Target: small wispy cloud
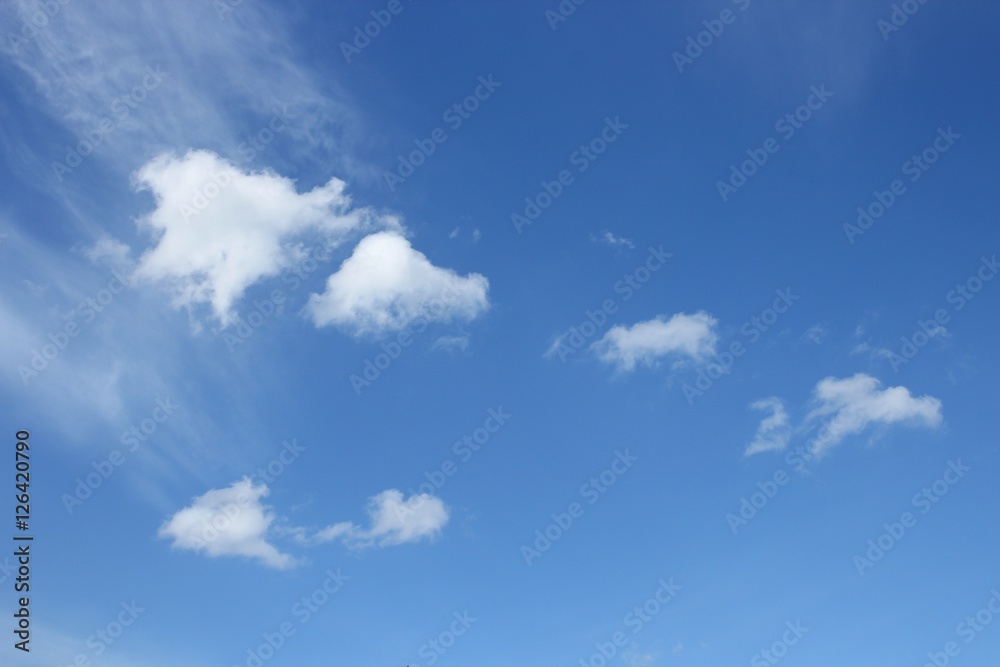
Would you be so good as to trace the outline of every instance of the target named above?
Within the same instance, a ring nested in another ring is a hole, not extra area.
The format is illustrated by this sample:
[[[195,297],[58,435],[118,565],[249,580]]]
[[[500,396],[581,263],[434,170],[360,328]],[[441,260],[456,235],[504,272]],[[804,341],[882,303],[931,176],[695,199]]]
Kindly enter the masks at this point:
[[[617,236],[609,231],[605,231],[601,234],[596,236],[592,234],[590,237],[592,241],[619,248],[626,247],[630,249],[634,249],[635,245],[632,240],[622,237]]]
[[[770,410],[771,414],[762,420],[752,443],[745,449],[745,456],[750,456],[762,452],[783,450],[787,445],[791,436],[791,430],[789,424],[789,418],[782,400],[775,397],[771,397],[753,402],[750,407],[755,410]]]
[[[426,493],[410,495],[407,499],[397,489],[388,489],[371,498],[366,509],[369,519],[369,528],[363,528],[351,522],[339,522],[321,530],[310,537],[302,538],[307,542],[326,542],[341,539],[348,548],[360,549],[376,546],[393,546],[437,537],[450,518],[450,511],[440,498]]]
[[[804,338],[816,344],[821,344],[827,335],[828,333],[827,328],[821,324],[815,324],[808,329],[804,334]]]
[[[430,348],[435,351],[441,350],[446,351],[463,351],[467,350],[470,342],[469,336],[465,335],[448,335],[442,336],[435,340]]]
[[[648,667],[654,663],[661,655],[657,652],[649,651],[645,652],[629,651],[623,651],[621,657],[629,667]]]

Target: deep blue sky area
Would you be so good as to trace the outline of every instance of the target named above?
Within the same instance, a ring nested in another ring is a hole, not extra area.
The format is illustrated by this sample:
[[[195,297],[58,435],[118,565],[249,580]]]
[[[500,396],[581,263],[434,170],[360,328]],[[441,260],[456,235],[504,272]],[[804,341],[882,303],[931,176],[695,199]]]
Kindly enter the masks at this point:
[[[30,589],[18,591],[14,547],[0,549],[2,664],[99,666],[556,665],[599,667],[990,665],[1000,649],[996,322],[1000,292],[996,198],[998,10],[991,2],[597,2],[279,2],[226,0],[105,4],[13,0],[0,7],[0,281],[0,421],[6,430],[3,479],[12,487],[18,430],[30,431],[30,526],[15,527],[15,489],[5,493],[3,539],[32,534]],[[30,644],[10,632],[28,595]]]

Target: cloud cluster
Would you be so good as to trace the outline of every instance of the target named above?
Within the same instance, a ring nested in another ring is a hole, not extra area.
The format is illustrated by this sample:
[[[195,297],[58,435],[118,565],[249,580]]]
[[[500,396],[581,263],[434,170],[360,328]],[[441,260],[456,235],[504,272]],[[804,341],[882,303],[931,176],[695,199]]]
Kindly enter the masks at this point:
[[[375,215],[370,209],[352,208],[350,198],[344,193],[345,183],[335,178],[307,193],[298,193],[292,180],[267,171],[247,173],[209,151],[191,151],[182,156],[167,154],[156,157],[139,169],[134,178],[136,189],[152,191],[157,207],[138,221],[152,233],[156,244],[141,256],[136,276],[144,280],[164,282],[171,287],[175,307],[209,304],[222,325],[234,320],[234,305],[250,286],[267,277],[275,276],[305,258],[301,240],[307,232],[320,237],[330,248],[341,243],[349,233],[380,227],[399,227],[396,218]]]
[[[159,537],[173,539],[172,548],[193,550],[211,557],[226,556],[240,556],[255,559],[267,566],[282,569],[294,567],[300,562],[289,554],[281,552],[270,540],[280,534],[294,534],[300,543],[311,544],[340,540],[351,549],[392,546],[434,538],[440,534],[450,517],[449,510],[440,498],[426,493],[412,495],[406,499],[397,489],[388,489],[370,498],[366,509],[370,522],[369,527],[363,528],[351,522],[336,523],[310,536],[304,528],[278,527],[283,521],[261,501],[270,493],[265,483],[256,485],[247,477],[225,488],[210,490],[166,520],[158,531]]]
[[[223,326],[235,323],[237,304],[250,287],[297,265],[308,255],[303,239],[310,237],[326,248],[336,247],[353,235],[368,233],[335,273],[328,278],[323,294],[311,294],[306,311],[316,326],[337,326],[355,335],[379,335],[404,329],[421,317],[428,322],[471,321],[488,309],[488,280],[478,272],[463,276],[451,270],[437,267],[411,245],[398,218],[355,207],[345,192],[345,183],[335,178],[309,192],[299,193],[293,181],[268,171],[246,172],[209,151],[191,151],[181,156],[164,153],[143,166],[134,176],[135,188],[152,191],[157,207],[138,221],[151,232],[155,243],[139,259],[135,277],[168,286],[174,307],[208,306]]]
[[[878,379],[862,373],[843,379],[828,377],[818,382],[813,392],[812,407],[800,428],[804,431],[817,430],[808,446],[809,453],[818,458],[849,436],[859,434],[874,426],[888,426],[896,424],[934,428],[942,423],[942,402],[933,396],[914,397],[906,387],[898,386],[884,388]],[[745,451],[747,456],[761,452],[783,450],[791,437],[788,425],[789,420],[782,401],[776,398],[769,398],[750,404],[753,409],[770,409],[772,413],[761,422],[754,440]]]
[[[687,357],[695,361],[701,361],[714,353],[718,339],[717,320],[705,312],[698,312],[690,315],[679,312],[668,319],[663,314],[651,320],[639,322],[630,327],[621,325],[614,326],[599,340],[591,346],[603,362],[617,365],[618,371],[633,371],[638,363],[654,367],[661,358],[669,356]]]

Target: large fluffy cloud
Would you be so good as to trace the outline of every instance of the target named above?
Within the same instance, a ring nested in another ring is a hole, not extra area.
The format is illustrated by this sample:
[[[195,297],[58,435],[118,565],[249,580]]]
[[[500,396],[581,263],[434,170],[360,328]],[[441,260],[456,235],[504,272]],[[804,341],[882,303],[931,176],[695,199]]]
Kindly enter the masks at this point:
[[[308,311],[317,326],[335,325],[358,335],[376,335],[404,329],[420,318],[429,321],[472,320],[488,308],[488,279],[475,272],[463,277],[453,271],[434,266],[423,254],[412,248],[408,240],[393,230],[368,235],[358,245],[354,252],[327,281],[325,293],[310,295]]]
[[[698,362],[714,353],[718,339],[716,319],[703,311],[690,315],[679,312],[668,319],[663,314],[651,320],[636,323],[630,327],[620,325],[612,327],[602,338],[591,346],[603,361],[614,364],[622,371],[632,371],[639,362],[654,367],[661,358],[669,356],[687,357]]]
[[[930,396],[914,397],[906,387],[898,386],[881,389],[880,381],[868,375],[859,373],[849,378],[841,379],[830,377],[820,380],[814,391],[814,402],[817,406],[808,414],[807,423],[824,422],[811,442],[810,451],[815,455],[820,455],[830,448],[840,443],[845,437],[862,432],[871,425],[888,425],[898,423],[936,427],[942,422],[941,400]]]
[[[366,529],[347,521],[331,525],[314,536],[314,541],[325,541],[341,539],[351,548],[361,548],[376,545],[389,546],[418,541],[437,536],[449,519],[449,510],[440,499],[429,494],[414,494],[404,499],[403,494],[395,489],[388,489],[369,499],[367,510],[371,526]]]
[[[253,485],[250,479],[245,478],[226,488],[211,490],[195,499],[191,505],[179,511],[164,523],[159,530],[160,537],[173,539],[173,547],[203,552],[209,556],[243,556],[256,559],[269,566],[283,569],[295,566],[295,558],[283,553],[267,541],[267,534],[276,516],[260,502],[269,492],[266,484]]]
[[[157,208],[139,220],[141,225],[152,231],[156,244],[141,257],[136,274],[141,279],[165,282],[172,289],[174,306],[209,304],[217,318],[225,325],[234,320],[234,304],[251,285],[264,278],[274,276],[302,260],[307,253],[302,241],[307,232],[332,248],[352,231],[400,225],[395,218],[377,216],[368,209],[351,208],[350,198],[344,194],[345,182],[335,179],[306,193],[297,192],[293,181],[270,172],[245,172],[208,151],[193,151],[181,156],[163,154],[143,166],[135,175],[136,188],[152,190]]]

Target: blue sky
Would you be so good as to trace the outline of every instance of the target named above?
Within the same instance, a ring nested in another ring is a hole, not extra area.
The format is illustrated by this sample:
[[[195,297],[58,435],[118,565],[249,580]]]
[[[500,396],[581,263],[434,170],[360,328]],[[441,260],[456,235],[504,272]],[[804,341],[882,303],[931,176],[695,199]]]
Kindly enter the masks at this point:
[[[32,652],[3,644],[4,665],[164,665],[773,665],[989,664],[1000,648],[996,384],[997,235],[996,8],[988,3],[902,2],[470,3],[134,2],[127,7],[23,0],[3,4],[0,242],[3,419],[12,448],[16,430],[29,429],[32,450]],[[17,603],[7,555],[0,608],[10,624]]]

